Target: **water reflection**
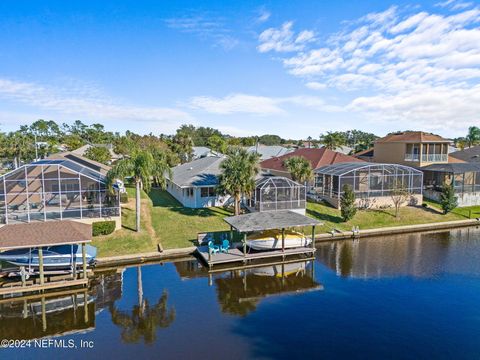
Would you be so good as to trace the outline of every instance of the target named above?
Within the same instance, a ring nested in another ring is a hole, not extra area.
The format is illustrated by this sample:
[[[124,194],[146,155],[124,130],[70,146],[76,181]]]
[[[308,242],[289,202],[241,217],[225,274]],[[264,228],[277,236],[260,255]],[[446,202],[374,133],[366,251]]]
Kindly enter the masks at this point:
[[[145,343],[150,344],[156,340],[156,336],[157,328],[165,328],[171,325],[175,318],[175,309],[167,307],[168,297],[168,293],[165,289],[162,294],[155,304],[151,305],[148,299],[143,297],[143,284],[141,266],[137,267],[137,282],[138,304],[133,307],[130,311],[119,310],[113,303],[110,307],[110,311],[113,324],[121,328],[121,337],[124,342],[131,343],[136,343],[143,339]]]
[[[385,237],[338,241],[319,244],[316,255],[318,260],[333,270],[338,276],[357,278],[381,278],[401,276],[430,277],[449,270],[457,272],[470,273],[476,273],[480,268],[478,264],[465,262],[465,252],[477,249],[480,241],[476,235],[471,236],[475,229],[459,229],[450,231],[431,233],[420,233],[405,235],[394,235]]]

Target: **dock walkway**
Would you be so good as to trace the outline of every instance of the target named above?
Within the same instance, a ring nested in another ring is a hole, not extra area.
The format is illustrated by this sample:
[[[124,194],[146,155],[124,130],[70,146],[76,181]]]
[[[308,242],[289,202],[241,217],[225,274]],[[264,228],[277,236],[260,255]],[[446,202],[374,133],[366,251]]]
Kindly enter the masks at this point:
[[[313,247],[286,248],[283,252],[282,249],[266,251],[257,251],[244,254],[239,248],[228,249],[228,253],[218,253],[209,255],[208,246],[198,246],[196,252],[202,261],[210,267],[215,265],[238,262],[243,262],[245,263],[252,260],[258,260],[279,257],[284,258],[289,256],[306,254],[311,256],[316,251]]]

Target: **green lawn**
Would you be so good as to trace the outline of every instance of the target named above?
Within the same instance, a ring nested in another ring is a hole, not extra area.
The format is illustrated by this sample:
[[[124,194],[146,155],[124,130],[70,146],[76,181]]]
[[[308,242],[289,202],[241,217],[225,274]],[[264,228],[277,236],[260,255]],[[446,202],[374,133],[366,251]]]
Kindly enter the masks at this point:
[[[229,230],[228,225],[222,219],[233,214],[220,207],[196,209],[185,208],[168,193],[157,189],[152,189],[149,195],[152,202],[152,226],[162,245],[165,249],[172,248],[178,248],[192,246],[197,237],[197,233],[211,231],[225,231]]]
[[[324,222],[324,226],[320,227],[320,232],[327,232],[334,228],[342,230],[351,230],[353,226],[359,226],[360,229],[365,229],[418,224],[456,220],[460,220],[468,218],[469,210],[472,210],[472,217],[478,217],[480,213],[480,206],[463,208],[457,208],[451,214],[443,215],[438,204],[430,202],[425,202],[429,205],[428,208],[418,207],[401,207],[399,220],[395,218],[394,209],[376,210],[364,210],[358,211],[353,220],[344,223],[341,218],[340,211],[324,203],[315,203],[309,202],[307,206],[307,215],[314,217]]]
[[[222,220],[232,214],[220,207],[197,209],[184,208],[170,195],[165,191],[153,189],[148,195],[142,191],[142,230],[139,234],[134,231],[135,223],[135,189],[128,188],[129,202],[122,205],[122,218],[123,228],[111,235],[94,238],[93,245],[97,246],[100,257],[155,251],[160,242],[165,249],[189,247],[193,245],[199,232],[229,231],[228,225]],[[424,201],[429,207],[405,207],[401,209],[400,218],[396,219],[394,215],[394,209],[378,210],[366,210],[358,211],[353,220],[343,223],[339,211],[324,203],[314,203],[308,202],[306,214],[322,221],[324,225],[319,228],[317,233],[327,232],[335,228],[342,230],[351,230],[353,226],[358,226],[363,229],[429,223],[464,219],[468,217],[471,210],[472,218],[480,217],[480,206],[455,209],[451,214],[442,215],[439,204],[429,201]]]

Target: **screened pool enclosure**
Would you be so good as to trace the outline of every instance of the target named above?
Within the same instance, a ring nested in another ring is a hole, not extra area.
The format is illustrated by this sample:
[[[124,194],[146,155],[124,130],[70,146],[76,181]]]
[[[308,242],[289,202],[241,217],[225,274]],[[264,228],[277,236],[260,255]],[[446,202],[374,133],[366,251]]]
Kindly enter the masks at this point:
[[[0,224],[11,224],[21,222],[108,217],[119,215],[119,204],[117,195],[108,194],[105,176],[89,168],[68,160],[42,160],[18,168],[0,177]]]
[[[247,201],[247,206],[257,211],[293,210],[299,209],[300,210],[305,209],[306,205],[306,190],[305,186],[285,177],[265,177],[257,180],[255,190]]]
[[[423,172],[411,167],[395,164],[359,163],[339,163],[332,165],[325,166],[315,170],[315,185],[313,190],[316,195],[325,199],[330,199],[337,200],[342,196],[344,185],[349,185],[355,193],[357,199],[364,199],[386,197],[391,197],[393,189],[403,188],[407,190],[410,195],[422,195]],[[338,205],[336,201],[333,205]]]

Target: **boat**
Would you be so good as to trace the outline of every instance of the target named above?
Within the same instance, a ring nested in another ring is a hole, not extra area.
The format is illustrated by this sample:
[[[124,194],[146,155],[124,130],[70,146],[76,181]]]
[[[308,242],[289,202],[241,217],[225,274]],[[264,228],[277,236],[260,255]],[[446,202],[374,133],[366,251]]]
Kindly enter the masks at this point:
[[[282,249],[282,235],[281,231],[275,230],[276,231],[271,230],[269,231],[265,231],[258,233],[253,234],[247,237],[247,245],[252,249],[261,251],[265,250]],[[311,243],[311,239],[306,236],[302,233],[290,230],[285,230],[285,248],[307,247]]]
[[[43,250],[43,264],[45,269],[71,269],[73,262],[78,267],[83,265],[82,250],[80,245],[61,245],[59,246],[55,246],[45,247]],[[39,265],[38,248],[33,249],[22,249],[6,251],[0,254],[0,261],[4,261],[16,266],[24,266],[29,268],[38,269]],[[86,245],[86,257],[87,265],[93,265],[95,261],[97,252],[96,246]]]

